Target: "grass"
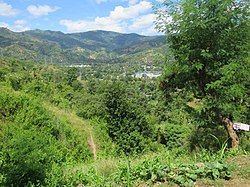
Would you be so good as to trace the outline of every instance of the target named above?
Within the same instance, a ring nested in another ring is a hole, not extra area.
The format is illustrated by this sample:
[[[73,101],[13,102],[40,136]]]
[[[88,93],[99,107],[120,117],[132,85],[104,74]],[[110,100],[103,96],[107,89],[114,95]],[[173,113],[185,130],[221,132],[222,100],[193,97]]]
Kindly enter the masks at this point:
[[[187,167],[195,165],[195,161],[199,161],[193,159],[191,155],[184,154],[178,155],[180,156],[174,155],[171,159],[171,152],[164,151],[166,152],[161,152],[144,155],[140,158],[124,158],[126,157],[121,158],[99,159],[93,162],[88,164],[80,163],[74,166],[69,166],[66,171],[65,176],[79,176],[79,172],[82,177],[79,181],[81,181],[86,186],[137,186],[141,187],[152,186],[178,186],[174,181],[165,179],[152,181],[152,176],[158,172],[158,164],[165,166],[172,165],[176,173],[171,176],[178,176],[178,173]],[[232,174],[232,178],[228,180],[218,178],[214,179],[206,178],[198,178],[193,184],[196,186],[234,186],[230,184],[232,183],[236,186],[248,186],[248,180],[247,180],[250,176],[250,158],[249,154],[244,156],[234,156],[227,159],[224,161],[230,165],[229,170]],[[145,171],[153,174],[148,178],[142,179],[145,175]],[[209,165],[216,156],[213,156],[208,162],[203,164]],[[140,175],[142,178],[138,178]]]
[[[96,159],[97,157],[97,149],[95,143],[95,134],[92,128],[88,122],[87,120],[84,120],[77,116],[77,115],[70,111],[67,111],[63,109],[50,105],[52,104],[45,103],[44,105],[52,112],[56,115],[59,116],[60,116],[60,118],[70,124],[72,128],[76,131],[79,136],[82,136],[82,138],[86,138],[89,146],[92,151],[93,155],[93,158]]]
[[[187,151],[179,150],[178,149],[170,151],[165,148],[163,150],[156,152],[150,152],[133,158],[119,157],[114,157],[106,158],[102,155],[95,160],[89,163],[79,163],[76,165],[70,165],[65,167],[64,174],[65,178],[69,178],[68,180],[75,181],[75,184],[85,184],[85,186],[138,186],[142,187],[147,186],[179,186],[174,182],[165,180],[152,182],[148,179],[144,180],[140,179],[136,179],[136,176],[140,176],[144,169],[148,172],[153,172],[157,173],[157,168],[151,168],[149,163],[148,168],[142,167],[145,162],[148,163],[157,158],[162,166],[168,166],[173,165],[178,168],[182,164],[192,165],[198,163],[211,162],[216,159],[225,159],[229,155],[229,159],[225,161],[231,165],[230,170],[232,172],[232,176],[231,180],[219,179],[214,180],[207,178],[198,179],[194,184],[196,186],[240,186],[245,187],[249,186],[248,181],[250,174],[250,155],[240,156],[230,156],[226,150],[226,142],[218,142],[222,149],[216,154],[212,154],[211,152],[203,150],[195,154],[191,154]],[[98,149],[98,145],[105,144],[105,139],[101,139],[102,132],[97,130],[99,127],[95,126],[99,121],[92,122],[82,119],[72,112],[64,110],[46,103],[44,105],[52,112],[60,117],[68,123],[78,132],[79,136],[87,136],[86,141],[90,141],[92,138],[92,143],[97,143],[97,154],[102,151]],[[90,147],[94,145],[89,144]]]

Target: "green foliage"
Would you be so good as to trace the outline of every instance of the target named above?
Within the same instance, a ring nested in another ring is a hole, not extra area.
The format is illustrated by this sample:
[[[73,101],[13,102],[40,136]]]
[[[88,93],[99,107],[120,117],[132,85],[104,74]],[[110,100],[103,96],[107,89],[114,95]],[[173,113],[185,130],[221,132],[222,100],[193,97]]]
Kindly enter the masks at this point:
[[[211,135],[211,134],[217,137],[221,143],[222,142],[226,140],[224,139],[228,139],[228,135],[226,132],[224,127],[222,126],[217,126],[217,124],[215,124],[212,126],[211,126],[208,124],[204,125],[204,121],[201,125],[193,129],[193,130],[190,137],[190,146],[191,150],[193,150],[201,148],[207,149],[211,151],[216,151],[220,149],[221,147],[218,143],[218,141],[214,139]]]
[[[247,132],[242,132],[240,135],[241,141],[241,145],[242,149],[248,151],[246,152],[250,152],[250,143],[249,145],[250,138],[250,134]]]
[[[163,144],[169,149],[174,149],[179,148],[183,150],[189,150],[190,143],[196,123],[197,123],[194,117],[193,118],[194,109],[188,106],[187,105],[190,96],[188,97],[182,93],[172,93],[170,98],[164,99],[164,106],[162,114],[162,123],[155,125],[155,138],[157,142]]]
[[[75,82],[78,76],[78,71],[80,71],[76,68],[70,68],[66,71],[66,75],[65,78],[68,85],[72,86],[74,82]]]
[[[167,180],[178,184],[181,186],[190,186],[190,187],[194,186],[194,182],[199,178],[209,178],[213,179],[213,180],[218,178],[229,179],[231,176],[229,170],[229,168],[227,164],[221,161],[215,161],[202,166],[197,166],[193,164],[181,164],[176,166],[172,165],[166,168],[164,168],[165,175]]]
[[[175,183],[181,186],[194,186],[195,181],[200,178],[209,178],[213,180],[220,178],[228,180],[231,176],[230,165],[221,160],[215,160],[204,163],[200,164],[202,165],[185,163],[177,164],[172,163],[174,162],[169,162],[168,165],[165,165],[157,158],[154,159],[148,159],[135,165],[129,162],[121,165],[118,169],[117,173],[115,175],[114,179],[118,184],[120,183],[125,186],[135,185],[143,181],[150,185],[151,185],[157,182],[161,182],[166,181]]]
[[[6,79],[7,71],[3,69],[0,69],[0,81],[4,81]]]
[[[227,97],[233,94],[235,98],[241,97],[243,93],[246,93],[243,88],[247,85],[243,82],[248,80],[244,72],[249,72],[249,62],[245,60],[249,56],[247,48],[249,41],[249,20],[247,20],[249,4],[243,0],[239,2],[234,0],[224,1],[214,0],[205,2],[194,0],[189,0],[171,4],[165,3],[165,7],[169,12],[166,16],[172,16],[173,20],[168,24],[163,26],[166,31],[174,57],[175,64],[168,64],[170,68],[166,73],[166,83],[169,89],[182,88],[184,87],[192,90],[196,97],[209,98],[219,104],[223,103],[222,98],[225,104],[232,102],[232,99],[227,99],[220,96],[219,92],[229,92],[232,94],[226,93]],[[246,66],[245,71],[241,70],[243,76],[236,72],[241,65]],[[229,83],[223,87],[219,87],[214,88],[210,85],[218,85],[222,82]],[[238,90],[238,94],[232,91],[231,86]],[[240,31],[241,35],[235,30],[241,27]],[[237,74],[233,80],[230,78]],[[191,21],[195,24],[190,24]],[[236,85],[232,84],[234,81]],[[233,49],[231,46],[235,46]]]
[[[144,181],[148,181],[152,183],[155,183],[156,181],[160,181],[164,178],[162,177],[160,171],[162,167],[162,165],[158,158],[157,158],[153,160],[146,160],[144,161],[139,165],[135,167],[132,173],[132,176],[138,180],[138,179]]]
[[[29,93],[35,96],[46,97],[49,95],[51,95],[53,91],[51,86],[48,84],[42,81],[37,79],[34,79],[32,80],[28,83],[27,84],[22,86],[24,91],[27,93]]]
[[[73,163],[79,161],[85,161],[89,159],[91,155],[86,145],[86,143],[79,139],[73,131],[67,127],[66,123],[57,119],[38,103],[25,95],[14,93],[7,91],[2,91],[0,94],[0,118],[3,123],[1,126],[2,130],[0,136],[1,141],[0,145],[2,158],[1,169],[3,176],[0,178],[5,178],[4,181],[0,181],[5,185],[24,186],[29,184],[45,184],[45,179],[47,178],[47,174],[51,172],[52,164]]]
[[[85,80],[76,80],[74,72],[66,73],[70,68],[51,66],[41,67],[17,60],[0,58],[0,69],[4,71],[0,84],[0,186],[76,186],[80,184],[87,186],[129,186],[152,185],[168,181],[184,186],[192,185],[197,178],[210,178],[214,181],[218,178],[228,179],[230,168],[220,159],[240,154],[236,151],[227,151],[225,134],[215,128],[209,132],[203,121],[204,134],[193,140],[194,145],[205,142],[221,149],[215,153],[211,151],[197,148],[192,154],[187,148],[191,132],[197,137],[196,131],[193,127],[198,121],[193,114],[200,110],[202,103],[197,99],[194,107],[190,104],[193,100],[193,95],[183,89],[174,93],[170,93],[171,99],[165,101],[163,107],[163,100],[157,92],[156,80],[142,80],[125,77],[118,77],[127,65],[115,64],[111,66],[97,66],[93,65],[93,69],[83,68],[82,73]],[[93,136],[93,140],[96,148],[97,160],[93,161],[92,156],[87,144],[89,140],[86,134]],[[91,126],[86,126],[74,113],[92,120],[85,120]],[[95,73],[104,79],[93,80],[88,76]],[[244,138],[244,146],[248,145],[248,135],[241,133]],[[11,78],[18,82],[17,90],[11,83]],[[202,161],[202,166],[191,164],[194,159],[194,163]],[[141,155],[149,149],[154,150],[146,155]],[[111,76],[116,77],[120,81],[111,81]],[[243,88],[236,94],[240,97],[246,97],[241,95]],[[224,83],[218,82],[214,86],[221,87]],[[130,71],[140,67],[131,65]],[[167,148],[155,141],[167,145]],[[126,158],[123,153],[131,156]],[[217,130],[218,134],[212,133]],[[211,136],[210,133],[217,137]],[[245,76],[249,75],[245,72]]]
[[[0,28],[0,38],[2,42],[0,45],[1,54],[5,56],[27,60],[34,60],[40,63],[50,64],[73,63],[87,63],[93,62],[98,63],[113,62],[117,63],[130,61],[138,63],[144,60],[144,63],[151,62],[155,56],[163,56],[164,52],[162,49],[165,45],[165,41],[162,36],[143,36],[136,34],[125,34],[106,31],[93,31],[82,33],[77,33],[65,34],[61,32],[51,31],[42,31],[40,30],[26,31],[22,33],[16,33],[6,29],[7,28]]]
[[[99,158],[108,158],[112,157],[117,156],[117,147],[110,137],[108,133],[108,126],[105,120],[100,118],[94,117],[96,118],[91,119],[90,123],[93,128],[95,133],[95,138],[99,141],[97,142],[96,143],[98,148],[98,152],[97,154]]]
[[[27,72],[23,72],[25,73],[13,73],[8,75],[8,79],[11,86],[15,91],[21,90],[24,84],[26,84],[30,81],[31,81],[30,75],[27,74]]]
[[[245,0],[238,1],[234,0],[223,1],[219,0],[204,1],[200,0],[183,0],[171,2],[165,1],[160,9],[158,9],[158,27],[166,33],[167,39],[170,44],[172,55],[169,59],[164,70],[164,77],[161,83],[161,87],[167,97],[171,97],[172,93],[181,91],[189,93],[191,92],[196,99],[200,99],[201,104],[198,110],[197,119],[200,119],[199,127],[206,128],[208,127],[216,129],[217,125],[222,124],[222,118],[225,117],[232,120],[239,120],[247,123],[249,114],[249,76],[250,72],[249,59],[249,41],[250,37],[249,32],[250,28],[249,15],[249,2]]]
[[[161,180],[163,179],[160,173],[160,170],[162,166],[162,165],[158,158],[151,160],[145,160],[136,165],[131,165],[130,161],[128,159],[125,164],[120,165],[116,174],[115,175],[114,180],[118,182],[116,183],[121,183],[125,186],[134,186],[132,185],[137,183],[135,182],[145,181],[151,183],[151,184]]]
[[[59,163],[63,156],[62,153],[57,151],[58,145],[56,145],[55,139],[49,134],[45,132],[41,132],[36,128],[26,130],[22,128],[17,128],[15,124],[7,124],[11,126],[8,130],[9,134],[8,137],[5,137],[7,140],[3,146],[2,150],[4,154],[3,165],[2,170],[6,177],[6,184],[4,185],[11,186],[11,185],[18,186],[23,186],[29,183],[37,184],[38,183],[44,183],[44,179],[46,178],[46,174],[51,168],[51,162],[57,162]],[[15,127],[17,129],[11,129]]]
[[[119,147],[121,151],[127,154],[140,153],[144,151],[148,146],[149,140],[148,138],[150,134],[151,129],[150,124],[148,124],[142,109],[139,104],[133,103],[132,94],[125,86],[122,82],[112,82],[107,88],[107,93],[106,91],[105,98],[106,116],[105,116],[108,126],[108,132],[110,136]]]
[[[84,118],[89,119],[96,117],[101,117],[103,118],[105,114],[105,108],[103,94],[99,93],[95,93],[93,94],[89,93],[85,93],[84,94],[78,96],[81,98],[79,98],[77,103],[76,104],[77,115]]]
[[[176,148],[181,146],[184,150],[184,148],[188,149],[189,141],[189,137],[190,139],[192,128],[191,130],[190,126],[174,124],[160,124],[157,131],[157,138],[158,142],[167,146],[167,148],[172,149]]]

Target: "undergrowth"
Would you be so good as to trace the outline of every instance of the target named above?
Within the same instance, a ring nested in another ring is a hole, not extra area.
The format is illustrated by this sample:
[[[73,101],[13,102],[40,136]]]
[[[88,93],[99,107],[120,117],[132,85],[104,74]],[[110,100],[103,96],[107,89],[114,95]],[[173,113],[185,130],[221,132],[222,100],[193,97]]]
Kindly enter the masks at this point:
[[[200,159],[201,155],[195,158],[190,155],[188,156],[184,154],[178,156],[173,154],[172,156],[167,153],[157,153],[158,156],[141,158],[129,158],[125,157],[122,159],[117,160],[113,159],[105,160],[100,160],[90,165],[86,165],[82,167],[77,167],[77,169],[72,172],[74,167],[69,169],[66,176],[70,178],[64,181],[64,185],[69,185],[68,180],[74,186],[81,184],[85,186],[126,186],[128,187],[137,186],[141,184],[148,186],[152,186],[159,183],[178,184],[176,185],[185,187],[189,186],[192,187],[198,179],[202,179],[219,180],[217,179],[230,180],[232,173],[234,167],[225,160],[231,153],[226,151],[224,157],[220,159],[220,154],[209,154],[210,159]],[[238,154],[242,154],[242,152],[238,152]],[[99,166],[103,164],[103,168]],[[71,181],[75,181],[74,185]]]

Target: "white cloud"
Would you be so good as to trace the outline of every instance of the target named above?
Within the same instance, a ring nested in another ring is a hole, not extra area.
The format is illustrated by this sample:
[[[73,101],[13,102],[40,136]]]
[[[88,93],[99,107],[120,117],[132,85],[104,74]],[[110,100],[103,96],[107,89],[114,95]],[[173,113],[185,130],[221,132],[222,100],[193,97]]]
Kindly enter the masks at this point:
[[[155,28],[155,25],[153,25],[147,28],[145,28],[139,31],[140,34],[143,35],[148,35],[146,36],[150,35],[154,35],[159,34]]]
[[[0,16],[14,16],[18,14],[19,12],[19,11],[15,9],[9,4],[2,2],[0,2]]]
[[[15,24],[11,26],[10,29],[17,32],[22,32],[23,31],[30,30],[30,26],[28,25],[27,21],[23,20],[17,20],[13,23]]]
[[[67,27],[68,32],[77,32],[93,30],[106,30],[118,32],[124,32],[122,24],[117,23],[112,21],[108,19],[96,17],[95,21],[89,21],[81,20],[77,21],[67,20],[61,20],[60,23],[62,25],[66,27]]]
[[[0,27],[4,27],[16,32],[20,32],[28,30],[30,30],[30,25],[28,25],[27,21],[23,20],[16,20],[13,25],[9,25],[9,24],[4,22],[0,22]]]
[[[75,21],[67,19],[63,20],[60,21],[60,24],[66,27],[68,32],[79,32],[93,30],[106,30],[118,32],[137,32],[137,31],[142,29],[146,29],[147,26],[150,27],[153,25],[154,18],[153,14],[149,14],[150,9],[151,11],[152,5],[150,2],[146,1],[141,1],[141,2],[127,7],[119,6],[115,7],[114,10],[110,12],[109,16],[103,17],[97,17],[93,20],[79,20]],[[136,21],[138,21],[138,26],[136,22]]]
[[[121,6],[116,6],[114,10],[110,12],[110,16],[109,14],[110,19],[119,20],[129,19],[134,18],[141,14],[142,13],[146,12],[150,10],[151,10],[152,6],[151,2],[143,1],[135,5],[130,6],[127,8],[125,8]]]
[[[153,25],[154,25],[154,21],[156,20],[156,15],[154,14],[147,14],[142,16],[141,16],[133,20],[133,22],[131,26],[130,25],[130,30],[138,30],[150,27]]]
[[[139,33],[143,35],[156,35],[157,33],[157,29],[156,31],[154,22],[155,21],[157,16],[154,14],[146,14],[134,19],[133,20],[132,24],[129,27],[129,31],[131,32],[135,32]]]
[[[48,5],[31,5],[27,7],[27,11],[32,15],[35,17],[45,16],[49,14],[50,13],[57,11],[57,10],[61,8],[56,6],[55,7],[51,7]]]

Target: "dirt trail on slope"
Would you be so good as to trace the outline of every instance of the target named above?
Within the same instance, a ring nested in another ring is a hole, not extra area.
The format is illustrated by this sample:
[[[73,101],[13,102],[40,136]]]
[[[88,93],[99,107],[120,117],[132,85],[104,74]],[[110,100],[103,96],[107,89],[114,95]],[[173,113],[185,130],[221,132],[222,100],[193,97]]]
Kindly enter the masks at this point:
[[[92,134],[90,134],[90,139],[88,141],[89,146],[91,147],[94,158],[95,161],[97,159],[96,146],[94,142]]]
[[[71,124],[72,127],[78,131],[81,131],[87,134],[88,138],[87,142],[91,149],[93,156],[93,157],[96,161],[97,157],[97,147],[94,141],[93,135],[94,135],[93,131],[88,122],[82,119],[75,114],[71,112],[66,111],[57,107],[51,105],[47,103],[45,103],[45,106],[56,115],[60,116],[62,118],[66,121]]]

